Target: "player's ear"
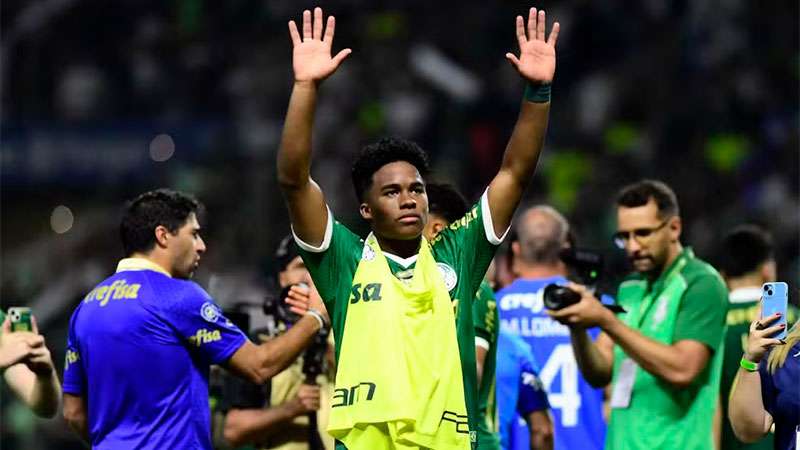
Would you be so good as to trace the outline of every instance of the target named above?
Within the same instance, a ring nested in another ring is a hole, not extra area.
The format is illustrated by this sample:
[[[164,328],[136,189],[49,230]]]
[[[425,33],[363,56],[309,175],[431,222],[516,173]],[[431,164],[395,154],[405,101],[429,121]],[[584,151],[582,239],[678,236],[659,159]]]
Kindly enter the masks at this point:
[[[154,232],[157,245],[163,248],[166,247],[171,233],[170,233],[168,229],[162,225],[160,225],[155,228]]]
[[[671,237],[673,241],[678,241],[680,237],[682,230],[682,222],[680,216],[674,216],[669,219],[669,223],[668,225]]]
[[[360,204],[359,211],[362,218],[366,220],[372,220],[372,216],[371,209],[367,203],[365,202],[364,202]]]
[[[521,253],[521,247],[519,243],[519,241],[512,241],[511,246],[512,254],[516,257],[518,257]]]
[[[444,223],[437,221],[433,223],[433,235],[436,236],[447,226]]]

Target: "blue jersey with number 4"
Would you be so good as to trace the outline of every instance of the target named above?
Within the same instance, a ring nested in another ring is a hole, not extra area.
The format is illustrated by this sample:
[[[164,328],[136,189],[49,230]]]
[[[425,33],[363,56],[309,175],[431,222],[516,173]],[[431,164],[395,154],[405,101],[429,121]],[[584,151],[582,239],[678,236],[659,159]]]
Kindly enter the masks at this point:
[[[543,303],[543,288],[551,283],[564,284],[568,281],[561,276],[541,279],[518,279],[498,292],[496,296],[502,330],[521,336],[531,348],[540,367],[539,376],[544,385],[553,414],[555,439],[555,450],[603,450],[606,428],[602,414],[603,400],[603,390],[591,387],[581,375],[573,354],[568,328],[547,316]],[[588,330],[594,340],[599,333],[599,328]]]

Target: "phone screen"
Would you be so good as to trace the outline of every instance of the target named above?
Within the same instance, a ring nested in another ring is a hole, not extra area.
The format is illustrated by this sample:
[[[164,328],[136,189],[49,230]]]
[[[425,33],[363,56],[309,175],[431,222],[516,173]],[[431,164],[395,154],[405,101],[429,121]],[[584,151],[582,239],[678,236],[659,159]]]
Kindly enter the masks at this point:
[[[765,283],[762,288],[762,311],[761,318],[768,317],[780,311],[781,316],[778,320],[770,324],[769,327],[787,323],[786,317],[788,302],[788,285],[784,282],[774,282],[770,283]],[[785,328],[771,338],[781,339],[785,338],[787,332]]]

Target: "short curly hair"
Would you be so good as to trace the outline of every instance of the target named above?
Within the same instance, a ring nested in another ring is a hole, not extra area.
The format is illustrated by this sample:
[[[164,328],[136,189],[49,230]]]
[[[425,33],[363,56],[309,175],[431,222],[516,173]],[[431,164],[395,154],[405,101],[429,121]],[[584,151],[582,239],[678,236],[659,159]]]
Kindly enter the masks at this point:
[[[371,187],[373,174],[386,164],[398,161],[404,161],[413,165],[424,179],[430,171],[428,157],[424,150],[415,142],[399,138],[388,137],[382,139],[375,143],[364,146],[354,160],[352,165],[351,174],[356,195],[359,201],[363,201],[366,191]]]
[[[141,194],[127,204],[120,226],[120,235],[126,257],[138,252],[147,252],[153,249],[155,245],[155,236],[154,231],[157,226],[164,226],[172,233],[176,233],[186,222],[190,214],[195,213],[200,221],[204,212],[204,206],[197,200],[193,196],[176,191],[162,188]]]

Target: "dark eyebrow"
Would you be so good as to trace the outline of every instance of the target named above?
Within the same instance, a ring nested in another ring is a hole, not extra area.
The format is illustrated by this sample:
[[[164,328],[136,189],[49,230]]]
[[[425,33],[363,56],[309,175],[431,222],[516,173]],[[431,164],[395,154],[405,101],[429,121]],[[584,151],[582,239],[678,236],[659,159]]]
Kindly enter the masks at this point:
[[[400,189],[400,185],[397,183],[390,183],[392,184],[388,184],[381,187],[381,191],[383,191],[391,189]]]

